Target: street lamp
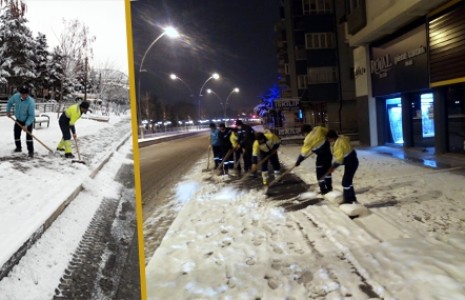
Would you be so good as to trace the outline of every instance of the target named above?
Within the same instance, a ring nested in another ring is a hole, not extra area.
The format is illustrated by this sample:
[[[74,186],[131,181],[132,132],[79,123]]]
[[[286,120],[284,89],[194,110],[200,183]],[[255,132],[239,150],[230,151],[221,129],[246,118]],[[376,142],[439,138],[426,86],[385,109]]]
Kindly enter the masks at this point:
[[[139,122],[139,126],[141,134],[141,138],[143,138],[142,120],[141,109],[141,96],[140,92],[141,82],[141,74],[143,71],[143,64],[148,53],[155,43],[165,35],[166,35],[171,38],[176,38],[180,36],[179,32],[174,28],[170,26],[165,28],[164,28],[163,32],[149,45],[144,54],[141,61],[139,70],[138,87],[138,108],[139,117],[138,115]]]
[[[186,87],[189,91],[190,93],[190,97],[193,97],[193,92],[190,86],[183,80],[175,74],[171,73],[173,74],[170,74],[170,78],[173,80],[180,80]]]
[[[212,90],[211,89],[207,89],[207,93],[210,94],[212,94],[216,96],[220,102],[220,106],[221,105],[223,109],[224,117],[225,119],[226,112],[225,103],[224,105],[223,101],[219,95]]]
[[[221,76],[217,73],[214,73],[205,81],[200,89],[199,93],[198,106],[199,113],[198,118],[199,116],[199,124],[200,126],[201,115],[201,111],[200,100],[202,96],[202,91],[207,82],[212,79],[218,80],[220,77]]]
[[[228,105],[229,101],[229,99],[233,93],[239,93],[239,87],[238,89],[237,87],[233,89],[228,95],[225,102],[224,107],[224,118],[226,118],[226,106]]]

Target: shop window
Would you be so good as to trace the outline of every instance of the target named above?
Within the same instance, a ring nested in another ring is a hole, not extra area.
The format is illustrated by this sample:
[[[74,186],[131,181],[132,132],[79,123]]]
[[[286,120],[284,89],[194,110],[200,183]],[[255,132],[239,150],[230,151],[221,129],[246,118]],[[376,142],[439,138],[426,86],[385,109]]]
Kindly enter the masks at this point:
[[[423,138],[432,137],[434,137],[434,115],[433,104],[434,100],[432,92],[427,94],[422,94],[421,97],[421,108],[422,130],[422,134]]]
[[[461,85],[449,89],[447,100],[448,129],[449,151],[457,153],[465,153],[465,86]]]
[[[404,142],[403,138],[402,119],[402,115],[401,98],[392,98],[386,100],[386,107],[388,118],[388,125],[390,132],[390,142],[397,144],[403,144]]]

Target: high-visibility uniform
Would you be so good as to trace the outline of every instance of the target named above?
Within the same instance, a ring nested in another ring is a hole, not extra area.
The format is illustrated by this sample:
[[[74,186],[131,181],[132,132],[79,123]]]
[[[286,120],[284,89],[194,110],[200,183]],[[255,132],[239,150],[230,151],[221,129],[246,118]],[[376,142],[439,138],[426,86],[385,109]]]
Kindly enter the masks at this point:
[[[60,116],[59,121],[60,128],[62,132],[62,138],[57,147],[57,149],[64,149],[66,153],[72,153],[71,142],[71,131],[73,135],[77,133],[76,132],[75,123],[81,118],[81,114],[80,103],[76,103],[68,107]]]
[[[277,151],[281,143],[281,139],[276,135],[268,131],[264,132],[265,142],[259,143],[261,141],[255,140],[252,147],[252,163],[257,165],[258,161],[258,157],[260,157],[261,165],[261,171],[262,176],[263,184],[268,184],[268,161],[272,164],[274,171],[275,177],[279,176],[281,168]],[[267,161],[263,161],[266,157]]]
[[[305,157],[311,152],[316,153],[316,175],[320,189],[320,193],[324,194],[332,190],[332,178],[331,174],[324,176],[327,172],[331,166],[332,160],[332,156],[330,147],[330,143],[327,141],[326,136],[328,129],[322,126],[315,126],[310,133],[307,134],[304,140],[304,143],[301,149],[301,156]]]
[[[350,203],[355,202],[356,200],[355,192],[353,186],[353,178],[358,167],[359,163],[356,152],[350,144],[350,139],[347,137],[340,134],[332,146],[332,151],[334,160],[332,166],[334,169],[340,165],[344,165],[344,172],[342,180],[343,193],[344,203]]]

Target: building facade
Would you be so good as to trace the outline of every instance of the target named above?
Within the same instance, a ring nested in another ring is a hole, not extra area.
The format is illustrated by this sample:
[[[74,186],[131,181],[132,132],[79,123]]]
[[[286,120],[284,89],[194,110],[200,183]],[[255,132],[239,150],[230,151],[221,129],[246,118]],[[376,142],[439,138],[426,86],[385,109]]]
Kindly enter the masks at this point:
[[[373,1],[351,0],[346,2],[347,22],[347,39],[353,51],[359,137],[362,145],[397,145],[409,148],[431,149],[436,153],[465,153],[465,62],[463,58],[465,54],[465,1],[457,0],[452,1],[386,0]]]

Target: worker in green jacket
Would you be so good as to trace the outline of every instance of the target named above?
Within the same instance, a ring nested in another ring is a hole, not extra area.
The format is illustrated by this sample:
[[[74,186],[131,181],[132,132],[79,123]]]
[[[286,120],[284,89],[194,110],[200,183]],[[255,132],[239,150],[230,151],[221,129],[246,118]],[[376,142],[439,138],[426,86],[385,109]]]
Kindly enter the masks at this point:
[[[89,109],[89,102],[85,101],[80,102],[82,103],[77,103],[68,107],[61,115],[59,119],[59,125],[62,132],[62,138],[57,147],[57,150],[65,152],[65,158],[72,158],[76,157],[72,154],[71,141],[71,132],[74,139],[77,139],[75,124],[77,120],[81,118],[82,114],[86,114]]]

